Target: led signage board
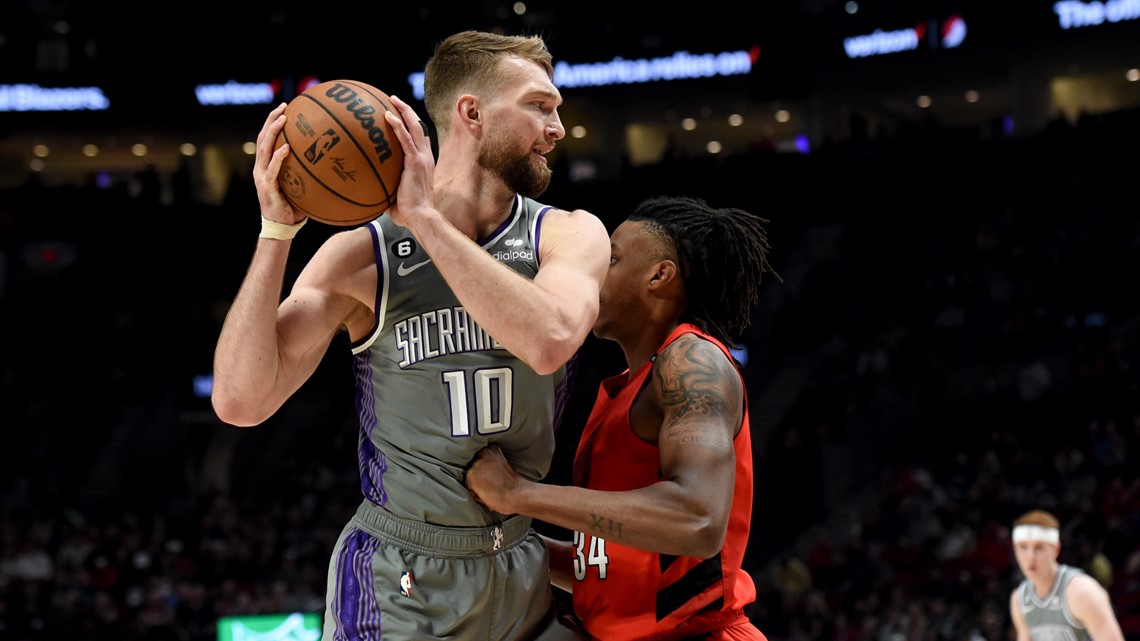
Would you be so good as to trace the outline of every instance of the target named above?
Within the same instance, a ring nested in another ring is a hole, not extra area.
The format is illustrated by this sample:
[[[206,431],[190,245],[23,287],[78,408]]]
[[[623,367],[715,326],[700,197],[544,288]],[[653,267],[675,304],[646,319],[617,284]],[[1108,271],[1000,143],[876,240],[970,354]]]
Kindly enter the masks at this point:
[[[927,26],[922,22],[914,27],[887,31],[878,29],[869,34],[848,37],[843,40],[843,48],[848,58],[853,59],[917,50],[927,35]],[[967,31],[964,19],[960,16],[954,15],[943,21],[938,32],[939,39],[930,41],[930,47],[937,49],[949,49],[958,47],[965,39]]]
[[[1054,11],[1058,18],[1059,25],[1063,29],[1097,26],[1106,23],[1116,23],[1140,18],[1140,0],[1116,0],[1083,2],[1079,0],[1061,0],[1053,5]]]
[[[222,84],[201,84],[196,86],[194,91],[198,104],[205,106],[240,105],[268,105],[282,99],[288,100],[321,82],[318,78],[310,76],[302,79],[296,86],[295,91],[282,91],[288,87],[289,79],[284,82],[276,79],[269,82],[241,83],[232,80]]]
[[[608,61],[588,63],[573,63],[559,62],[555,64],[553,83],[560,88],[573,88],[633,84],[656,81],[670,81],[723,76],[745,75],[749,73],[759,56],[759,48],[755,47],[749,51],[727,51],[719,53],[693,54],[686,51],[679,51],[669,56],[660,58],[628,60],[618,57]],[[409,74],[408,80],[415,98],[423,100],[423,72]]]
[[[204,106],[269,104],[273,102],[277,93],[277,88],[271,83],[239,83],[232,80],[224,84],[201,84],[196,86],[194,90],[198,103]]]
[[[289,614],[275,614],[220,617],[217,622],[217,641],[319,641],[322,630],[322,621],[320,615],[313,613],[293,613]]]
[[[85,110],[101,111],[109,108],[110,101],[99,87],[69,87],[47,88],[32,84],[0,84],[0,112],[72,111]]]

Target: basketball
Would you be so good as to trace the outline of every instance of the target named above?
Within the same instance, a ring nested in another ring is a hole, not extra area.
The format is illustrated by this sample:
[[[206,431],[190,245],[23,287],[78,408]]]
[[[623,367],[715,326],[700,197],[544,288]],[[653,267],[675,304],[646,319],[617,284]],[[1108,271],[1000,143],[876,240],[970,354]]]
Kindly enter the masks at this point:
[[[403,166],[403,149],[383,115],[385,111],[394,111],[388,95],[373,86],[352,80],[332,80],[312,86],[289,102],[285,110],[286,124],[275,142],[278,149],[285,141],[290,145],[289,154],[283,163],[277,180],[288,201],[309,217],[333,226],[351,226],[371,221],[386,212],[396,202],[396,193]]]

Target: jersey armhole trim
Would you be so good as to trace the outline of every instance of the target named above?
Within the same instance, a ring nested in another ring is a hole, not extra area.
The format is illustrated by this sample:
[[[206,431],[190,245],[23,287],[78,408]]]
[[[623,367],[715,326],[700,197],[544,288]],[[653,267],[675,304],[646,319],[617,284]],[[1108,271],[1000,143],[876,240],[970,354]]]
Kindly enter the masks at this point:
[[[351,354],[356,355],[368,349],[376,340],[384,327],[385,315],[385,309],[390,279],[386,253],[382,242],[383,232],[380,226],[380,219],[371,222],[367,227],[371,233],[377,273],[378,284],[374,308],[375,328],[371,334],[360,341],[351,346]]]

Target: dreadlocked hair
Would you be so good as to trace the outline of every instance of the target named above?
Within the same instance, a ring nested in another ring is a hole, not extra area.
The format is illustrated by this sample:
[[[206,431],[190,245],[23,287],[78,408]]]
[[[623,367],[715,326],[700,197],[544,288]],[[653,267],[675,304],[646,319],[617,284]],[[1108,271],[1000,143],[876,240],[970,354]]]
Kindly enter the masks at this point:
[[[782,278],[774,271],[768,260],[769,244],[764,224],[770,221],[743,210],[731,208],[714,209],[703,200],[689,197],[661,196],[642,201],[628,219],[647,222],[652,230],[662,235],[675,250],[688,299],[688,308],[684,320],[690,322],[728,346],[735,347],[735,339],[751,324],[751,308],[757,302],[763,274],[770,274],[782,283]]]

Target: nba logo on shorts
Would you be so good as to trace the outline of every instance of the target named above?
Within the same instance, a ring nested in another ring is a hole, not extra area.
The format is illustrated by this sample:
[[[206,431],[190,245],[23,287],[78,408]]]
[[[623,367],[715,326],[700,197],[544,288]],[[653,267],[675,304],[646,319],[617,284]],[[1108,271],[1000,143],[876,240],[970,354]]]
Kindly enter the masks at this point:
[[[399,583],[401,596],[410,597],[414,578],[411,570],[402,572]]]
[[[492,533],[493,550],[496,551],[501,549],[503,543],[504,535],[503,531],[501,527],[496,526]]]

